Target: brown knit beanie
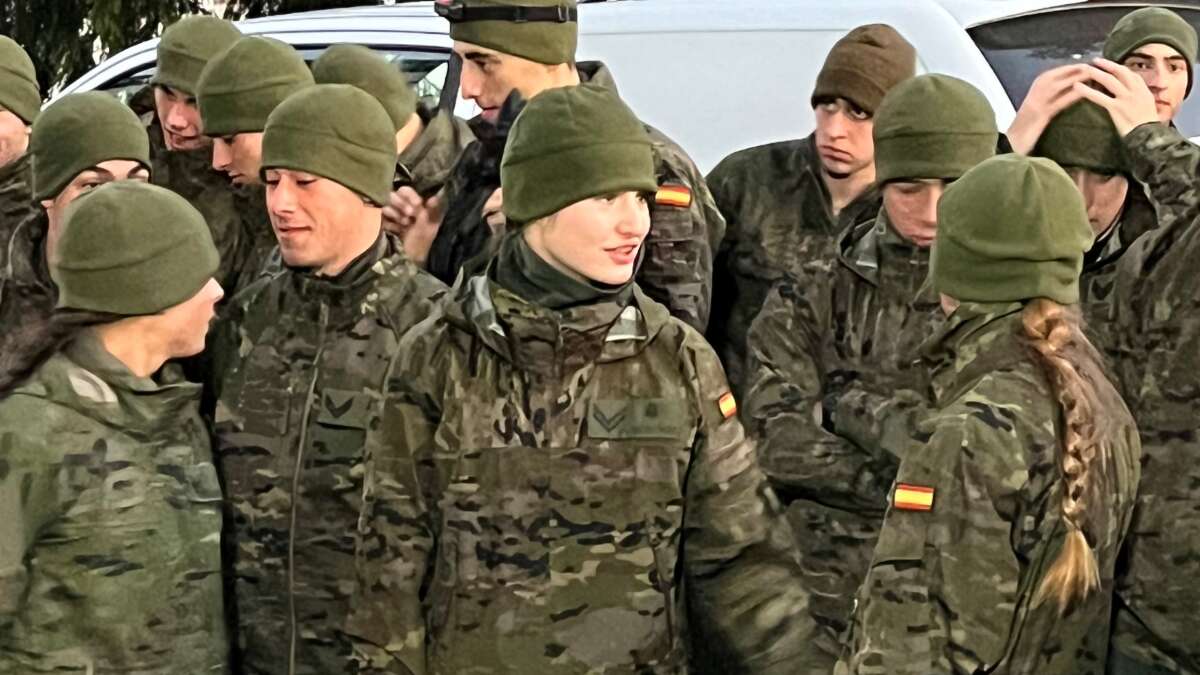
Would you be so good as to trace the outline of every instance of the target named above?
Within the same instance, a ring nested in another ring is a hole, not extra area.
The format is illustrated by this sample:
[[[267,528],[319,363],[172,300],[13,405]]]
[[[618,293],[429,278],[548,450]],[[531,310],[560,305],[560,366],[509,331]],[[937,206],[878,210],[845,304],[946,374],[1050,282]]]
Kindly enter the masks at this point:
[[[823,101],[839,98],[847,99],[866,112],[873,114],[888,91],[898,83],[915,75],[916,53],[912,45],[893,28],[885,24],[869,24],[853,29],[832,47],[818,76],[810,102],[814,107]]]

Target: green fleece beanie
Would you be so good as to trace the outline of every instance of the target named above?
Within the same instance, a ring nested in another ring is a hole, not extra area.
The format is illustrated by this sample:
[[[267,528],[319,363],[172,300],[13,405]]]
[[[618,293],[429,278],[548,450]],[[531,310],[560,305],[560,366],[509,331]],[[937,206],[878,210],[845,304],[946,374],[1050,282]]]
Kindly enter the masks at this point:
[[[32,161],[34,198],[38,200],[53,199],[81,172],[109,160],[129,160],[139,162],[150,170],[149,141],[145,128],[132,110],[112,96],[101,92],[86,92],[67,95],[55,101],[38,117],[31,130],[29,151]]]
[[[884,97],[894,86],[916,74],[916,51],[894,28],[885,24],[868,24],[854,29],[837,41],[830,51],[818,75],[811,99],[813,107],[823,101],[838,98],[847,99],[866,112],[875,113]]]
[[[1047,159],[1008,154],[985,160],[947,188],[938,205],[938,234],[931,253],[931,279],[936,290],[964,302],[1012,302],[1044,297],[1065,305],[1079,302],[1079,279],[1084,253],[1090,249],[1094,238],[1082,197],[1073,182],[1061,168]]]
[[[1080,168],[1104,174],[1127,173],[1128,166],[1123,143],[1114,126],[1110,116],[1104,109],[1089,101],[1079,101],[1056,115],[1043,132],[1031,155],[1049,159],[1064,167]]]
[[[317,84],[346,84],[356,86],[376,98],[383,106],[397,130],[405,126],[416,110],[417,102],[416,94],[403,72],[394,64],[389,62],[376,52],[358,45],[335,45],[330,47],[313,63],[312,72]]]
[[[507,218],[515,223],[527,223],[552,214],[569,205],[595,196],[628,191],[652,192],[658,189],[651,142],[644,126],[615,93],[595,85],[586,85],[550,89],[533,98],[519,115],[510,132],[501,164],[500,178],[504,194],[503,210]]]
[[[241,36],[240,32],[231,22],[211,16],[190,16],[177,21],[165,30],[158,45],[156,70],[150,84],[163,85],[188,94],[195,94],[202,71],[210,60],[237,41]]]
[[[289,45],[274,39],[254,36],[242,38],[212,59],[202,72],[196,91],[205,135],[215,137],[262,132],[272,111],[291,94],[314,83],[313,76],[300,54]]]
[[[873,130],[875,153],[876,182],[881,185],[894,180],[911,179],[957,179],[973,166],[995,154],[999,134],[993,110],[984,95],[970,83],[947,75],[927,74],[904,81],[888,92],[875,116]]]
[[[17,42],[6,36],[0,36],[0,110],[10,111],[27,124],[32,124],[38,115],[42,102],[34,65],[28,54]]]
[[[57,307],[129,315],[154,314],[190,299],[215,275],[218,267],[218,254],[203,216],[184,198],[162,187],[129,181],[117,181],[99,187],[75,201],[67,210],[61,235],[50,267],[51,275],[59,291]]]
[[[380,206],[386,204],[395,173],[395,132],[392,122],[381,104],[369,94],[351,85],[324,84],[309,87],[291,96],[271,113],[263,139],[261,172],[264,177],[268,169],[279,168],[311,173],[334,181],[358,193]]]
[[[1188,76],[1187,94],[1192,90],[1194,67],[1197,58],[1198,42],[1196,30],[1175,12],[1162,7],[1145,7],[1124,15],[1114,26],[1106,38],[1102,53],[1105,58],[1119,63],[1125,60],[1131,52],[1147,44],[1166,44],[1177,50],[1187,60]]]
[[[450,38],[484,47],[547,65],[569,63],[574,61],[578,37],[577,0],[438,0],[435,4],[436,11],[450,22]],[[514,13],[528,12],[534,17],[519,21]]]

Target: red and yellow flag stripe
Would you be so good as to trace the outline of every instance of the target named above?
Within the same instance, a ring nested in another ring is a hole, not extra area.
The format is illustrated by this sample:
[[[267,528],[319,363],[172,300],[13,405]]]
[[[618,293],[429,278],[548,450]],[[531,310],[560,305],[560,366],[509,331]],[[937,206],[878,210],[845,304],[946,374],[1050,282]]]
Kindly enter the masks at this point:
[[[907,484],[897,483],[895,487],[893,497],[893,504],[896,509],[918,511],[931,511],[933,507],[935,488]]]
[[[662,185],[656,193],[655,200],[657,204],[685,208],[691,205],[692,197],[690,189],[685,186],[667,184],[669,185]]]

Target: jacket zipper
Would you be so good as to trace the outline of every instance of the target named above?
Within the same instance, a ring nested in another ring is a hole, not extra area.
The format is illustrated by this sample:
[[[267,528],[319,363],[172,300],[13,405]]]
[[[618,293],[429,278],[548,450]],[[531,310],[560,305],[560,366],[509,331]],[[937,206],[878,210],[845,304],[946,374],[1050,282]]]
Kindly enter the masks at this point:
[[[328,319],[328,305],[322,300],[320,311],[318,346],[313,363],[313,373],[306,394],[304,410],[302,415],[296,462],[293,476],[288,551],[288,587],[290,622],[289,675],[296,675],[296,666],[298,622],[295,599],[295,571],[294,567],[295,533],[297,521],[297,505],[308,430],[317,383],[321,370],[321,360],[325,344]]]

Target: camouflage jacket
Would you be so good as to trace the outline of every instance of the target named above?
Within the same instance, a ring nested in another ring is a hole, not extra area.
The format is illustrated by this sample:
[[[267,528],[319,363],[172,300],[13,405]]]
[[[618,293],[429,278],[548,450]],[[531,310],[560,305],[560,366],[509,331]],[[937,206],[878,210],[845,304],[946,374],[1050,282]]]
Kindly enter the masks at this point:
[[[229,649],[223,612],[220,539],[222,497],[208,437],[199,413],[200,386],[185,382],[171,364],[155,379],[135,377],[86,332],[40,367],[33,376],[0,402],[0,608],[0,672],[24,675],[31,673],[134,673],[152,675],[228,672]]]
[[[354,583],[353,538],[360,506],[367,411],[383,386],[385,368],[403,332],[429,314],[445,292],[443,286],[407,261],[396,238],[387,234],[337,278],[317,277],[305,271],[283,268],[260,278],[232,299],[213,346],[217,401],[214,421],[218,458],[226,486],[227,535],[234,572],[239,652],[245,672],[326,675],[348,672],[350,649],[340,634]]]
[[[0,243],[0,354],[7,353],[8,346],[22,328],[40,323],[49,317],[56,303],[57,293],[47,268],[44,245],[48,224],[45,210],[33,200],[27,166],[9,180],[0,183],[0,217],[5,219],[2,229],[12,228]]]
[[[716,253],[712,321],[707,335],[723,361],[736,395],[744,397],[751,373],[747,371],[750,352],[747,335],[771,288],[786,273],[796,273],[808,262],[833,258],[838,234],[863,222],[871,222],[882,207],[878,190],[872,188],[834,216],[813,136],[804,139],[774,143],[738,151],[721,161],[708,175],[708,183],[728,227]]]
[[[417,110],[425,127],[421,134],[398,156],[394,188],[410,187],[424,197],[432,196],[440,191],[448,179],[455,164],[465,148],[474,140],[474,134],[467,122],[448,112],[433,111],[423,106]]]
[[[212,168],[212,147],[185,151],[173,151],[166,148],[163,132],[157,117],[148,112],[145,118],[150,141],[153,183],[168,188],[184,197],[204,215],[221,258],[217,278],[228,298],[256,278],[270,257],[277,244],[268,219],[263,188],[254,186],[236,187],[231,185],[226,175]]]
[[[866,573],[896,467],[896,458],[825,430],[814,413],[828,388],[849,383],[882,394],[904,389],[922,390],[925,377],[919,362],[919,347],[928,337],[939,314],[936,296],[925,285],[930,254],[898,236],[881,208],[875,222],[862,223],[843,234],[837,259],[811,262],[797,274],[786,274],[769,295],[750,332],[748,392],[742,417],[750,435],[758,441],[762,466],[784,501],[805,561],[805,580],[812,595],[812,612],[820,628],[821,659],[803,672],[829,672],[841,650],[838,636],[846,629],[854,594]]]
[[[479,275],[459,284],[443,316],[431,318],[408,335],[396,353],[381,419],[368,438],[369,466],[359,553],[360,591],[350,626],[364,673],[686,673],[689,648],[707,647],[709,660],[694,659],[691,672],[787,673],[812,633],[790,538],[733,408],[719,362],[699,334],[635,288],[630,302],[605,301],[557,312],[533,306]]]
[[[1104,673],[1115,567],[1120,544],[1132,514],[1138,481],[1140,454],[1136,428],[1127,409],[1104,411],[1115,426],[1114,446],[1090,463],[1085,532],[1097,556],[1100,587],[1064,617],[1055,601],[1035,602],[1040,582],[1060,551],[1065,529],[1061,509],[1063,484],[1060,467],[1061,412],[1043,373],[1019,337],[1021,304],[962,304],[925,351],[932,367],[932,411],[912,432],[921,441],[902,457],[872,563],[858,596],[847,652],[837,666],[836,674],[909,675],[976,673],[1059,675],[1100,675]],[[923,492],[931,503],[908,498]]]
[[[646,254],[636,279],[648,296],[667,306],[673,315],[701,331],[707,325],[712,294],[712,269],[714,251],[724,236],[725,224],[700,171],[679,145],[652,126],[645,125],[653,144],[656,177],[661,187],[678,189],[668,193],[662,190],[650,206],[651,230],[645,241]],[[448,205],[463,199],[472,205],[466,222],[444,221],[436,239],[442,240],[459,235],[466,230],[490,232],[479,208],[499,185],[498,173],[492,183],[474,183],[473,194],[465,194],[453,187],[469,183],[465,177],[475,172],[481,153],[469,149],[455,168],[444,198]],[[431,256],[430,271],[449,284],[469,260],[487,251],[488,237],[476,238],[478,246],[461,252],[436,267]],[[616,90],[611,72],[600,62],[578,63],[580,80]],[[467,269],[465,276],[470,276],[478,270],[473,267]],[[434,249],[441,244],[435,239]]]
[[[1099,238],[1092,250],[1087,254],[1080,280],[1081,308],[1089,337],[1097,346],[1106,349],[1112,338],[1109,334],[1110,319],[1113,312],[1112,303],[1117,300],[1116,285],[1118,265],[1121,258],[1139,238],[1157,228],[1158,224],[1157,213],[1140,183],[1130,178],[1129,190],[1124,209],[1117,223]]]
[[[1200,641],[1195,630],[1194,609],[1200,606],[1200,543],[1200,439],[1200,420],[1195,411],[1200,395],[1200,278],[1196,274],[1196,262],[1200,257],[1200,150],[1176,131],[1159,124],[1148,124],[1131,131],[1126,141],[1135,177],[1146,185],[1159,216],[1159,230],[1137,241],[1120,260],[1112,322],[1113,342],[1111,354],[1123,382],[1125,396],[1138,421],[1145,456],[1138,510],[1129,534],[1123,575],[1118,584],[1119,607],[1114,628],[1114,651],[1133,661],[1131,666],[1113,669],[1117,673],[1147,673],[1150,663],[1167,673],[1200,673]]]

